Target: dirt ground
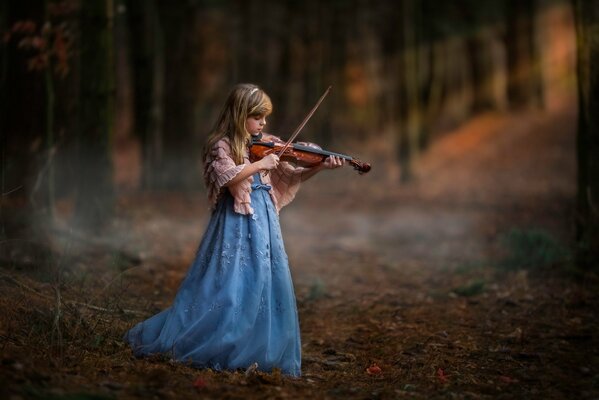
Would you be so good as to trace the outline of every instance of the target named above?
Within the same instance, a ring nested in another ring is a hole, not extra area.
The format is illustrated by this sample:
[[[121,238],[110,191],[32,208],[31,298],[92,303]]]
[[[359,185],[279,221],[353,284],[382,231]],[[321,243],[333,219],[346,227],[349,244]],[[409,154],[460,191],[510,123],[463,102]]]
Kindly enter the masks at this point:
[[[482,115],[440,138],[415,164],[416,177],[411,184],[398,185],[398,171],[391,163],[373,161],[373,173],[358,177],[350,168],[322,173],[306,184],[294,202],[281,212],[281,222],[297,295],[302,341],[302,378],[289,378],[276,373],[217,372],[195,369],[163,358],[135,359],[120,337],[133,324],[169,306],[195,252],[208,218],[204,193],[185,194],[161,193],[125,196],[119,201],[118,216],[104,235],[90,238],[58,225],[51,236],[54,250],[42,263],[15,250],[14,260],[0,265],[0,335],[0,397],[10,399],[214,398],[431,399],[441,398],[474,399],[500,398],[599,399],[598,276],[578,271],[570,264],[575,214],[575,111],[563,107],[544,112]]]

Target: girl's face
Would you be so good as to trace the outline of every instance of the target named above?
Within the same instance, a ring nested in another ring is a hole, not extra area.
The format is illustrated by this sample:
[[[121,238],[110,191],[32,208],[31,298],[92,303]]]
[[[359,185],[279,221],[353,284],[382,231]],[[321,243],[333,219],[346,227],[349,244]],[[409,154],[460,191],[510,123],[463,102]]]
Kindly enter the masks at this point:
[[[246,119],[245,126],[246,130],[252,135],[259,135],[262,131],[263,128],[266,124],[266,116],[262,115],[258,115],[254,116],[251,116]]]

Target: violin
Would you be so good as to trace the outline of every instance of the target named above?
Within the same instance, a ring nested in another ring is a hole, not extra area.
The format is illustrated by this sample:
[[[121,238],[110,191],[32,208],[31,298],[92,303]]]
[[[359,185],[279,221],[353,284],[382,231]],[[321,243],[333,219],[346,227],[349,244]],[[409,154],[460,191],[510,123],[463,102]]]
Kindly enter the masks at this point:
[[[361,174],[368,173],[371,169],[371,165],[344,154],[328,151],[313,143],[300,143],[296,142],[288,144],[275,136],[270,135],[264,136],[261,134],[252,138],[249,149],[250,161],[255,162],[270,154],[277,154],[282,161],[287,161],[299,166],[306,167],[313,167],[323,162],[328,156],[335,156],[345,160],[357,170]]]

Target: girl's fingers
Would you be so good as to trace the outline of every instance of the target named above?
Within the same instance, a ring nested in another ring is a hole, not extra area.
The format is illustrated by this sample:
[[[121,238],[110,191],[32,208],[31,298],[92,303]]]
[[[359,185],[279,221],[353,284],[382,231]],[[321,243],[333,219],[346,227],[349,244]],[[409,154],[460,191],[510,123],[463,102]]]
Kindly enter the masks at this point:
[[[325,158],[324,164],[327,168],[332,169],[338,168],[344,165],[345,160],[341,158],[336,156],[330,155],[326,160]]]

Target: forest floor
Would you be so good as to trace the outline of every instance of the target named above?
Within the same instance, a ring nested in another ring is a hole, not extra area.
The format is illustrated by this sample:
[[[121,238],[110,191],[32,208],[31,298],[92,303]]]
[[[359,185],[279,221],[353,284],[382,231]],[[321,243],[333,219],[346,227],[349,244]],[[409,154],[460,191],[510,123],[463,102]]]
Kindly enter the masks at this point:
[[[350,168],[325,172],[306,183],[294,202],[281,212],[281,222],[297,295],[302,341],[302,378],[291,378],[275,374],[200,370],[162,358],[136,359],[121,339],[124,332],[137,322],[169,306],[194,255],[208,218],[204,193],[185,194],[164,193],[122,196],[117,217],[103,236],[85,237],[58,225],[52,235],[54,251],[41,262],[14,246],[12,261],[0,264],[0,397],[8,399],[215,398],[245,399],[272,398],[433,399],[437,398],[480,399],[494,398],[599,399],[599,280],[596,274],[581,272],[571,265],[575,210],[575,111],[567,107],[550,111],[515,114],[485,114],[442,136],[415,163],[415,180],[400,186],[393,165],[376,164],[370,175],[357,176]]]

